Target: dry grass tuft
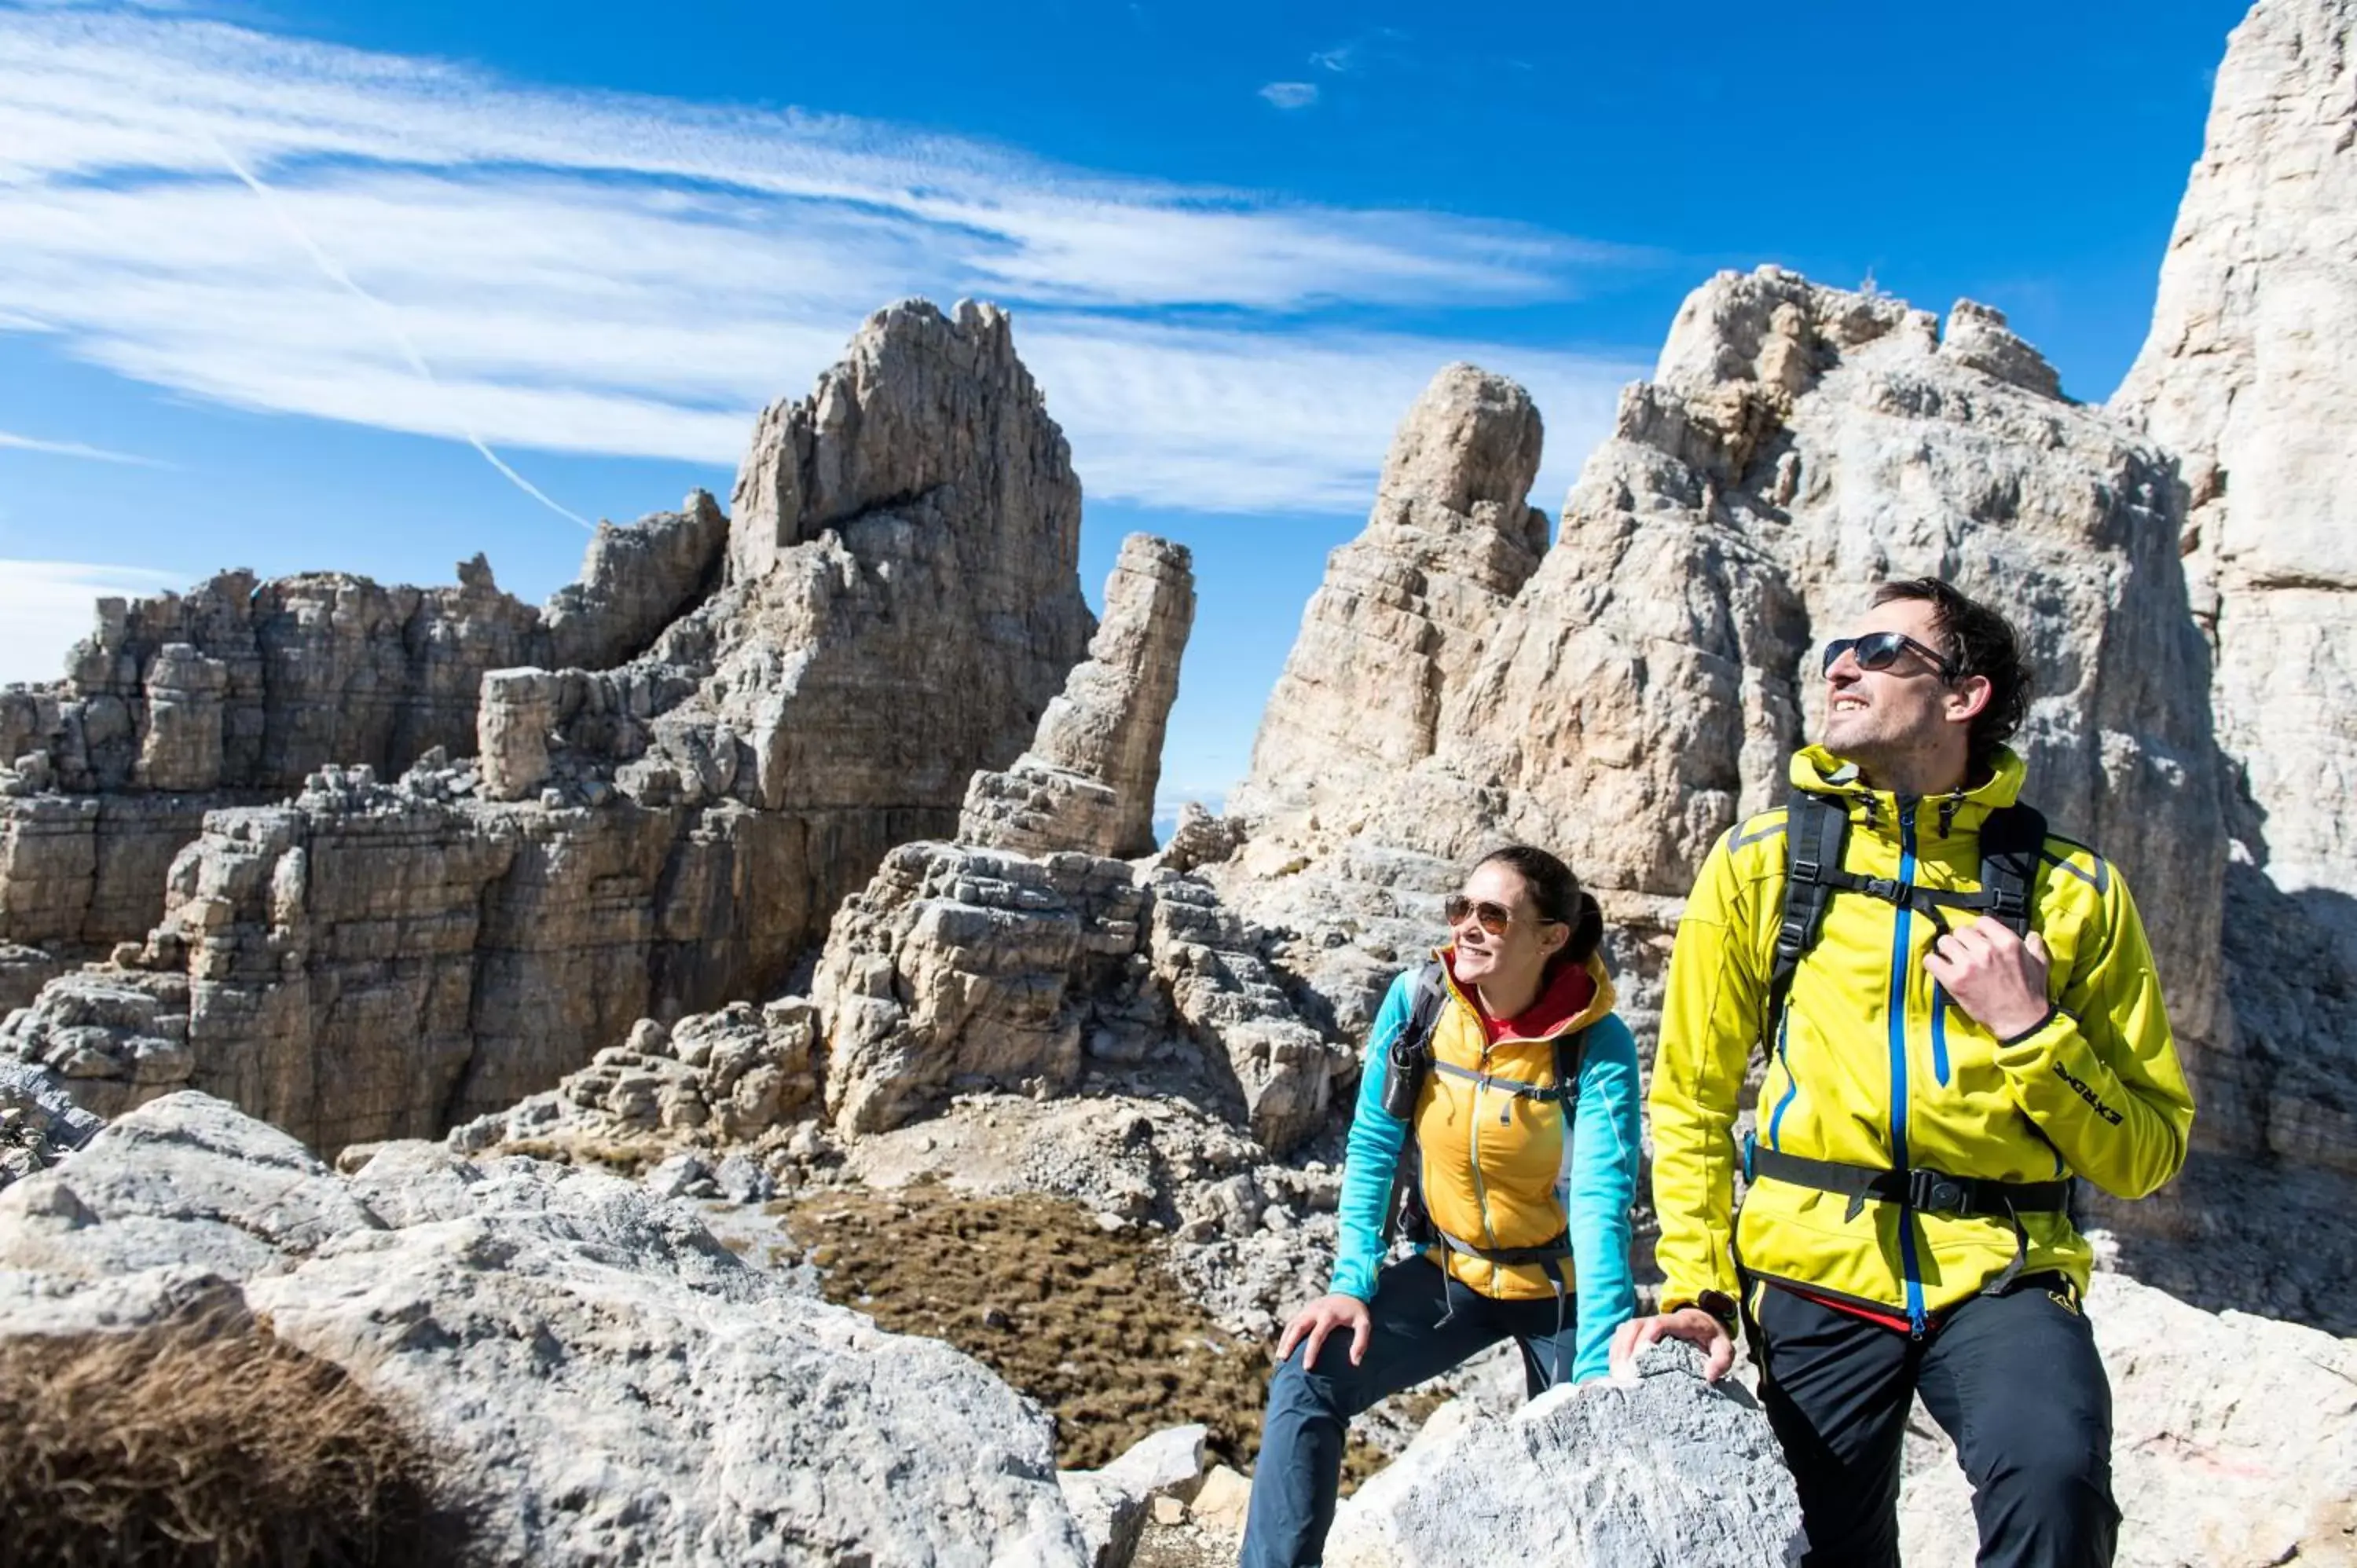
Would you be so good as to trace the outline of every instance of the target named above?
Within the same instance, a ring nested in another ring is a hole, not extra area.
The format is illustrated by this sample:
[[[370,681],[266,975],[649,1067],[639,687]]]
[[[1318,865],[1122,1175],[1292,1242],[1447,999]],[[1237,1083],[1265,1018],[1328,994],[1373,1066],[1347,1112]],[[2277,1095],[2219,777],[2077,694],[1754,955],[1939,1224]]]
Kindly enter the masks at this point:
[[[0,1536],[8,1563],[27,1565],[205,1565],[209,1568],[404,1568],[457,1562],[463,1548],[456,1519],[436,1509],[426,1453],[384,1408],[338,1367],[279,1343],[263,1327],[213,1315],[126,1333],[0,1339]]]

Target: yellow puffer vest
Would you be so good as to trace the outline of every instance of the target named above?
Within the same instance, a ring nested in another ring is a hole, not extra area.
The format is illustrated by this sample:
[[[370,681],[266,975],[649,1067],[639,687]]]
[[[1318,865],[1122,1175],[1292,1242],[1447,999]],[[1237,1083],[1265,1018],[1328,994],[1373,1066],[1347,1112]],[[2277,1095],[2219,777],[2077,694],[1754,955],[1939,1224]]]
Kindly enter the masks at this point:
[[[2120,1197],[2142,1197],[2170,1178],[2181,1165],[2193,1111],[2140,920],[2120,874],[2087,847],[2050,835],[2031,892],[2032,922],[2051,954],[2049,1017],[2023,1037],[1999,1041],[1940,993],[1922,963],[1935,931],[1923,916],[1869,896],[1835,893],[1818,941],[1798,971],[1760,1097],[1756,1136],[1760,1145],[1814,1159],[1886,1169],[1903,1165],[1965,1176],[2031,1183],[2075,1174]],[[1761,1178],[1734,1215],[1734,1181],[1741,1158],[1730,1133],[1750,1051],[1759,1039],[1786,875],[1783,810],[1738,822],[1709,854],[1678,929],[1650,1100],[1665,1311],[1709,1289],[1738,1293],[1737,1267],[1921,1321],[2002,1275],[2026,1236],[2026,1272],[2056,1271],[2084,1285],[2092,1251],[2063,1213],[2006,1218],[1928,1214],[1875,1198],[1861,1204],[1808,1187]],[[1989,811],[2017,800],[2024,768],[2008,750],[1986,783],[1960,794],[1907,802],[1866,788],[1854,768],[1815,746],[1793,757],[1793,785],[1839,800],[1851,819],[1844,865],[1857,874],[1969,893],[1979,886],[1978,829]]]
[[[1414,1123],[1423,1203],[1432,1224],[1440,1231],[1491,1251],[1542,1247],[1566,1234],[1569,1219],[1563,1192],[1571,1149],[1566,1107],[1555,1101],[1523,1096],[1493,1086],[1500,1081],[1554,1088],[1555,1041],[1608,1016],[1615,1002],[1612,983],[1599,956],[1586,965],[1594,992],[1571,1016],[1518,1019],[1532,1032],[1489,1041],[1476,1006],[1447,977],[1448,999],[1430,1037],[1434,1067],[1419,1094]],[[1515,1300],[1552,1297],[1556,1285],[1537,1263],[1501,1265],[1438,1247],[1429,1253],[1448,1273],[1483,1295]],[[1567,1262],[1560,1267],[1566,1280],[1575,1273]]]

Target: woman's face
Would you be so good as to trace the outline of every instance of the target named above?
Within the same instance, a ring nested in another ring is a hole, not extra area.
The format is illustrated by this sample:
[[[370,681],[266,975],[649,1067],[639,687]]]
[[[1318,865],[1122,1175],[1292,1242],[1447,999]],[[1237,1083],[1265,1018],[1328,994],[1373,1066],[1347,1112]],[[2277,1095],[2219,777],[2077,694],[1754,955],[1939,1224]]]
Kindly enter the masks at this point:
[[[1543,919],[1521,875],[1501,861],[1480,865],[1462,886],[1461,894],[1471,908],[1450,928],[1455,948],[1454,973],[1461,985],[1496,985],[1508,990],[1538,983],[1549,958],[1569,939],[1569,927]],[[1491,932],[1480,917],[1502,909],[1510,916],[1502,930]]]

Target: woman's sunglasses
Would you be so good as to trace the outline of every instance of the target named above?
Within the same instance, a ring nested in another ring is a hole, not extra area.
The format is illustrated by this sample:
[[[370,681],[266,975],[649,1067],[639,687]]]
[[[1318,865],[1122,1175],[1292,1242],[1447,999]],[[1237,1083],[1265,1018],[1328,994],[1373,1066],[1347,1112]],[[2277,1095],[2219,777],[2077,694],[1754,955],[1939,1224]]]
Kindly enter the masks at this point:
[[[1824,672],[1827,674],[1846,651],[1852,654],[1860,669],[1875,671],[1888,670],[1903,651],[1912,651],[1931,665],[1944,681],[1954,682],[1962,672],[1940,652],[1911,638],[1897,631],[1883,631],[1855,638],[1837,639],[1827,643],[1824,651]]]
[[[1502,936],[1515,918],[1512,909],[1491,900],[1473,900],[1460,894],[1449,896],[1443,903],[1445,922],[1452,929],[1461,926],[1469,917],[1477,919],[1484,931],[1492,936]],[[1539,923],[1559,923],[1543,920]]]

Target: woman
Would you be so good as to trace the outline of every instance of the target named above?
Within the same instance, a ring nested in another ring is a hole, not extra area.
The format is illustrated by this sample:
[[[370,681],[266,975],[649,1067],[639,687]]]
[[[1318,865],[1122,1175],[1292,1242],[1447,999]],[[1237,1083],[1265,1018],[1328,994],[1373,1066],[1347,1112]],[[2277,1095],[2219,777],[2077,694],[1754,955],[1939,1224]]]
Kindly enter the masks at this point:
[[[1329,1294],[1296,1313],[1280,1338],[1243,1550],[1243,1568],[1317,1563],[1335,1509],[1347,1420],[1385,1396],[1444,1372],[1507,1337],[1521,1347],[1528,1391],[1604,1374],[1614,1329],[1634,1313],[1630,1215],[1639,1158],[1639,1076],[1632,1036],[1612,1011],[1613,990],[1598,953],[1601,912],[1563,862],[1544,850],[1516,844],[1484,857],[1445,907],[1452,939],[1433,964],[1395,979],[1372,1031],[1347,1151],[1340,1207],[1340,1236]],[[1394,1211],[1395,1174],[1419,1250],[1385,1266],[1386,1228]]]

